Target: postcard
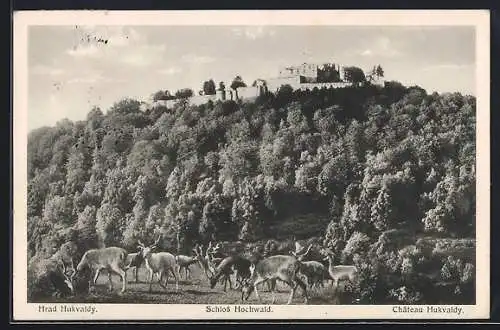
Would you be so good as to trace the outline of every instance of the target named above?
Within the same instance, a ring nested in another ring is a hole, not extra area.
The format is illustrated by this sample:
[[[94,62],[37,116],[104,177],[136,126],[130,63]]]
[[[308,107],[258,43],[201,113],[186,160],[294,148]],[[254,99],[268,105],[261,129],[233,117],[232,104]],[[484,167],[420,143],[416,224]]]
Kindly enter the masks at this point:
[[[56,321],[295,320],[480,319],[489,317],[489,185],[489,65],[489,12],[480,10],[458,11],[299,11],[253,10],[249,11],[24,11],[14,13],[13,126],[14,141],[13,314],[14,321]]]

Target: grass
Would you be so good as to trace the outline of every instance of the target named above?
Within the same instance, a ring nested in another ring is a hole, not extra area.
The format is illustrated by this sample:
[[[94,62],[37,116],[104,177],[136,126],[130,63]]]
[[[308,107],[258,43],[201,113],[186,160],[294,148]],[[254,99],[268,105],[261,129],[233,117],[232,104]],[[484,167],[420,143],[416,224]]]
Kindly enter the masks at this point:
[[[215,288],[211,289],[208,281],[204,274],[197,265],[193,265],[191,278],[185,281],[184,274],[181,275],[182,279],[179,283],[179,290],[175,291],[175,282],[170,276],[165,290],[155,281],[156,275],[153,281],[152,292],[149,292],[148,276],[145,267],[139,269],[139,283],[135,283],[131,270],[127,275],[127,291],[121,295],[121,283],[118,275],[112,275],[114,290],[108,292],[108,278],[105,272],[102,272],[92,293],[82,293],[62,298],[51,297],[37,302],[56,303],[114,303],[159,304],[270,304],[272,299],[271,293],[267,291],[267,286],[263,286],[259,291],[263,303],[257,300],[253,292],[248,301],[241,302],[241,290],[227,288],[227,292],[223,292],[223,284],[218,283]],[[325,288],[308,290],[309,304],[316,305],[331,304],[339,304],[333,288],[325,284]],[[286,304],[291,290],[286,284],[278,282],[275,304]],[[303,293],[301,289],[297,289],[292,304],[304,304]],[[232,278],[233,283],[237,282]]]
[[[63,298],[54,297],[46,298],[42,301],[37,300],[31,302],[44,302],[93,303],[179,304],[241,304],[241,290],[227,288],[227,292],[223,292],[223,285],[219,283],[214,289],[210,288],[209,282],[205,275],[197,265],[191,265],[191,278],[186,280],[182,274],[179,284],[179,290],[175,291],[175,283],[171,276],[165,290],[154,280],[151,293],[147,282],[148,274],[144,267],[139,269],[139,282],[135,283],[131,270],[127,275],[128,280],[127,291],[121,295],[121,283],[118,275],[112,275],[114,290],[108,292],[108,277],[104,271],[99,278],[94,290],[91,294],[86,292]],[[416,245],[438,258],[437,269],[427,269],[426,274],[431,282],[437,282],[439,275],[439,271],[444,256],[451,255],[462,257],[468,256],[474,264],[475,241],[471,239],[437,239],[430,237],[424,237],[417,241]],[[316,288],[308,291],[310,305],[339,305],[341,300],[338,293],[342,291],[342,286],[337,290],[325,284],[325,288]],[[244,304],[271,304],[272,294],[267,291],[267,285],[259,290],[262,302],[257,301],[254,292]],[[277,282],[276,304],[286,304],[290,293],[290,287],[283,283]],[[303,304],[304,300],[302,290],[298,289],[291,304]],[[446,291],[442,298],[450,298],[450,293]],[[440,290],[436,287],[436,293]],[[233,283],[237,282],[233,278]]]

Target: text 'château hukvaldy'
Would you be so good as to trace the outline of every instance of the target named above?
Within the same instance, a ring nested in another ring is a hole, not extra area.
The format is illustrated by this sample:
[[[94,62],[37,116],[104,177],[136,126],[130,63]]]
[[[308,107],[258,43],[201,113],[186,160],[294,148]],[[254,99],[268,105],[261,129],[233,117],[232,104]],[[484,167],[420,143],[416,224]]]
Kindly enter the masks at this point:
[[[374,70],[369,72],[365,72],[357,67],[348,67],[334,63],[318,64],[305,63],[295,66],[287,66],[280,69],[277,77],[265,79],[257,79],[251,86],[241,87],[234,89],[230,88],[230,83],[220,83],[214,95],[196,95],[189,98],[190,104],[195,105],[205,104],[209,101],[242,100],[251,101],[267,92],[275,93],[284,85],[289,85],[295,90],[311,90],[315,88],[343,88],[360,84],[367,81],[375,85],[384,85],[383,74],[376,74]],[[178,100],[176,99],[155,101],[147,107],[164,106],[171,108]]]

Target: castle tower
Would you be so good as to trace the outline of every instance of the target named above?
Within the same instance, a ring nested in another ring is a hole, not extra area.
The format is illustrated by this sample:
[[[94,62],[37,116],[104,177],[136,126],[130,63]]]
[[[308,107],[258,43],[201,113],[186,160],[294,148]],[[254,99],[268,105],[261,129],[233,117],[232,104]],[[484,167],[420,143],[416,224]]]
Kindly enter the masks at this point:
[[[339,65],[339,77],[341,81],[345,81],[345,72],[344,67]]]
[[[216,96],[218,100],[224,101],[226,98],[226,94],[225,89],[217,89],[216,92]]]

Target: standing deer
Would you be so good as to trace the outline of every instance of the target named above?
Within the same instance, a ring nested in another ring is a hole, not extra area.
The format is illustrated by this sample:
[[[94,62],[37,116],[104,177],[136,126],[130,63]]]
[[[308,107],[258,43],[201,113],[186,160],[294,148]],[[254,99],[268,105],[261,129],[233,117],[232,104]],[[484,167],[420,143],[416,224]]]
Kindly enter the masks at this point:
[[[193,251],[195,255],[198,259],[198,263],[201,268],[204,272],[208,280],[212,277],[218,264],[222,261],[223,258],[214,257],[214,254],[219,251],[220,246],[219,242],[216,246],[212,246],[212,242],[210,242],[206,249],[203,253],[203,246],[196,244],[192,251]]]
[[[336,289],[337,289],[340,281],[344,280],[348,280],[353,281],[357,273],[357,268],[352,265],[340,265],[334,266],[334,261],[333,252],[327,250],[327,256],[323,259],[329,263],[328,270],[329,275],[332,280],[332,285],[336,284]]]
[[[132,268],[133,274],[135,279],[135,283],[138,283],[138,271],[140,267],[144,262],[144,258],[143,258],[141,253],[129,253],[127,257],[127,263],[126,270]]]
[[[209,270],[212,275],[210,276],[213,276],[215,272],[217,267],[222,261],[226,256],[221,253],[220,250],[221,245],[218,243],[214,246],[212,246],[212,242],[209,242],[209,243],[205,252],[205,257],[204,257],[207,263]]]
[[[317,284],[322,283],[325,278],[329,278],[328,272],[325,266],[320,262],[312,260],[313,261],[304,261],[305,257],[311,252],[312,244],[310,244],[305,252],[299,254],[298,252],[291,252],[292,255],[296,257],[299,262],[300,260],[300,272],[306,277],[309,288],[312,288],[313,284]],[[304,246],[300,248],[297,248],[297,250],[304,250]],[[299,247],[299,244],[295,245]]]
[[[262,301],[258,293],[257,286],[261,283],[268,281],[273,281],[280,280],[287,284],[291,287],[290,295],[287,304],[291,304],[296,289],[299,285],[304,293],[304,303],[308,303],[307,289],[305,283],[299,278],[300,266],[300,262],[295,257],[288,255],[276,255],[264,259],[257,263],[257,265],[252,264],[250,268],[251,275],[249,279],[245,280],[242,286],[242,301],[246,301],[254,290],[256,296],[259,301]],[[275,288],[273,285],[272,290],[272,302],[274,305],[275,299]]]
[[[175,258],[176,262],[179,267],[179,274],[182,273],[183,268],[185,271],[185,278],[186,280],[191,277],[191,271],[189,267],[194,264],[198,262],[198,257],[196,254],[195,256],[177,255]]]
[[[207,279],[211,279],[210,278],[213,274],[211,271],[209,263],[203,252],[203,247],[200,245],[196,244],[192,250],[195,255],[197,258],[198,263],[200,267],[204,272]],[[210,271],[210,276],[209,274]]]
[[[73,261],[72,258],[70,262],[71,264],[71,269],[68,270],[63,260],[59,260],[58,264],[60,265],[63,277],[63,280],[65,284],[69,289],[72,294],[75,292],[74,288],[73,281],[72,279],[76,271],[74,267]]]
[[[89,268],[94,274],[93,280],[89,280],[89,293],[93,284],[94,287],[101,271],[106,270],[108,274],[109,286],[109,290],[113,290],[112,273],[116,273],[120,276],[122,283],[122,288],[121,293],[125,292],[126,288],[126,262],[128,254],[126,250],[118,247],[106,247],[108,248],[92,249],[85,252],[74,273],[73,272],[73,277],[85,268]]]
[[[298,252],[300,251],[294,251],[286,250],[294,257],[299,261],[302,266],[303,262],[302,260],[309,254],[309,253],[312,246],[313,245],[309,245],[305,252],[303,250],[305,249],[301,249],[302,254]],[[268,289],[268,291],[272,292],[275,290],[276,284],[276,279],[271,279],[268,281],[266,281]],[[304,267],[305,273],[300,272],[302,273],[300,274],[306,276],[307,281],[308,279],[306,273],[310,273],[309,269]],[[289,242],[285,246],[290,247],[291,246]]]
[[[163,252],[153,253],[157,246],[161,237],[160,236],[151,246],[147,247],[139,241],[139,247],[141,250],[142,257],[144,258],[146,266],[150,273],[149,276],[149,292],[153,291],[152,290],[153,275],[157,273],[158,282],[162,288],[166,289],[168,281],[168,275],[169,271],[173,276],[175,280],[176,291],[179,289],[178,282],[180,276],[178,266],[176,262],[175,258],[173,254],[167,252]],[[163,282],[162,284],[163,276],[166,276],[164,284]]]

